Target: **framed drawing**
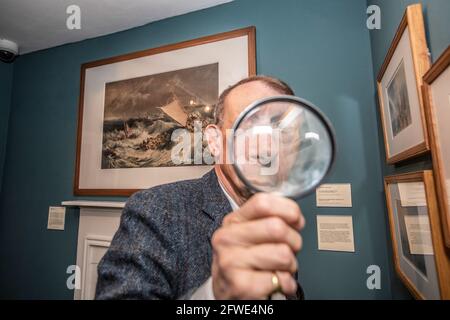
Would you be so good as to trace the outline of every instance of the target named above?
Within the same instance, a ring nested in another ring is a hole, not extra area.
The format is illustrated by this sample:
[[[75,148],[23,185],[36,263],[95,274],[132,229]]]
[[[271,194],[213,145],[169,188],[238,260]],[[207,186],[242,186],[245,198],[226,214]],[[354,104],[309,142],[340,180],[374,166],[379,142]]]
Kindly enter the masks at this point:
[[[421,4],[408,6],[378,76],[377,83],[380,109],[386,152],[387,163],[392,164],[420,155],[429,151],[428,135],[426,126],[421,88],[423,75],[428,71],[430,64],[429,52],[426,42],[425,30]]]
[[[416,299],[450,299],[450,257],[447,253],[442,234],[432,170],[387,177],[385,179],[385,190],[390,226],[390,231],[393,247],[395,269],[401,279]]]
[[[172,134],[178,129],[186,129],[195,137],[195,123],[200,123],[200,130],[213,120],[214,106],[219,94],[230,85],[248,76],[256,74],[255,47],[255,27],[250,27],[233,31],[124,55],[83,64],[81,70],[76,163],[74,185],[74,195],[87,195],[128,196],[138,190],[175,181],[200,177],[211,168],[202,161],[202,155],[204,150],[200,150],[200,161],[193,162],[190,153],[187,162],[174,162],[172,156],[175,144]],[[206,148],[204,142],[202,148]]]
[[[437,191],[438,199],[445,238],[447,247],[450,247],[450,46],[444,53],[435,63],[429,71],[424,77],[423,93],[426,106],[426,112],[429,129],[430,140]]]

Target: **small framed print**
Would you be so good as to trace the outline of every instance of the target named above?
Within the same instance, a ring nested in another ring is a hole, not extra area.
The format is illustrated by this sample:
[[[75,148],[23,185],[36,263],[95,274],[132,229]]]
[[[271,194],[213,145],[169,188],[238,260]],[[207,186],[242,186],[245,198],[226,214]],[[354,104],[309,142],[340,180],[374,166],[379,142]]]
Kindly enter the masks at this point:
[[[450,46],[447,49],[427,73],[424,77],[423,93],[426,107],[425,109],[429,126],[430,144],[433,161],[438,199],[446,244],[450,249],[450,138]]]
[[[256,31],[254,27],[236,30],[105,59],[86,63],[81,66],[80,89],[74,195],[128,196],[139,190],[174,181],[198,178],[211,169],[211,165],[203,157],[207,148],[201,139],[204,128],[214,121],[214,110],[219,94],[229,86],[244,78],[256,74]],[[188,158],[180,162],[174,161],[174,156],[179,154],[177,141],[183,141],[177,134],[181,129],[189,133],[188,142],[200,135],[200,150],[189,145],[183,149]]]
[[[436,197],[432,170],[413,173],[385,177],[385,189],[394,257],[394,263],[396,271],[401,279],[416,299],[436,300],[441,299],[450,299],[450,260],[441,230],[440,219]]]
[[[386,152],[386,159],[388,164],[393,164],[420,155],[429,151],[428,137],[424,111],[421,87],[423,75],[428,71],[430,64],[429,52],[426,42],[425,30],[421,4],[408,6],[396,34],[377,79],[379,102]]]

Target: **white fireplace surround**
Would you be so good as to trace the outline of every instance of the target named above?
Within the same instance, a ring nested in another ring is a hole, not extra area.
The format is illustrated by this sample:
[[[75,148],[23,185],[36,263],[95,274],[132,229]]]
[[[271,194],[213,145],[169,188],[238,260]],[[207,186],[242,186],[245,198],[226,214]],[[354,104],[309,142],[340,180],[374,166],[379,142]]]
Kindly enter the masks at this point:
[[[119,226],[120,218],[125,202],[102,201],[98,201],[76,200],[78,201],[63,201],[61,206],[80,208],[80,212],[77,247],[77,256],[76,263],[80,270],[80,288],[74,290],[74,300],[90,300],[94,299],[97,280],[97,265],[109,247],[112,239]]]

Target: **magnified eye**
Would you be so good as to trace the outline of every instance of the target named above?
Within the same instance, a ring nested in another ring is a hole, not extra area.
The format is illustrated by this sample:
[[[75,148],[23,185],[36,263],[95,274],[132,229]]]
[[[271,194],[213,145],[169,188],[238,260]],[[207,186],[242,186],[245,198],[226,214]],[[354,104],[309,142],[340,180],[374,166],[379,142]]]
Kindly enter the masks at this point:
[[[258,163],[262,166],[265,167],[270,167],[272,160],[270,156],[266,156],[258,155],[257,158]]]
[[[265,162],[261,163],[260,161],[261,166],[266,168],[270,168],[272,165],[272,161],[270,161],[266,163]]]
[[[282,116],[283,115],[275,115],[277,116],[272,116],[270,120],[271,123],[274,124],[279,124],[280,120],[281,122]]]

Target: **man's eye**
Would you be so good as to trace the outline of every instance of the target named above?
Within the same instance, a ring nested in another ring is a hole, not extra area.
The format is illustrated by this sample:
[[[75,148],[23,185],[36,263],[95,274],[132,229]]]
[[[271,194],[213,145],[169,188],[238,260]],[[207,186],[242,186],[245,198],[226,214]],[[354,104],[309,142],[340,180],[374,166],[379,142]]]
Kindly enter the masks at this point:
[[[270,167],[272,162],[272,159],[268,156],[258,156],[257,159],[259,164],[264,167]]]
[[[271,117],[270,121],[271,121],[272,124],[277,124],[279,123],[281,119],[281,115],[279,115]]]

